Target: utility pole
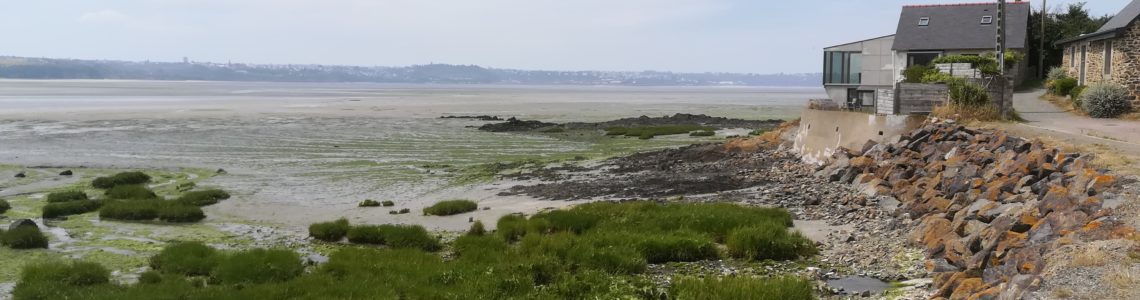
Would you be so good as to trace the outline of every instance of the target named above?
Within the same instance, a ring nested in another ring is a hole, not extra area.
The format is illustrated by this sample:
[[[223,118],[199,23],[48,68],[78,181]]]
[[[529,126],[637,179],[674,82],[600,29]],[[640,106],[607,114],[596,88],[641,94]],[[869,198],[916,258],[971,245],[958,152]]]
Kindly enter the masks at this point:
[[[1000,85],[999,107],[1002,119],[1009,115],[1009,109],[1012,105],[1009,103],[1012,99],[1006,99],[1006,95],[1009,82],[1006,77],[1006,62],[1005,57],[1006,47],[1005,43],[1006,33],[1006,0],[998,0],[998,4],[997,14],[996,57],[998,63],[999,73],[998,82]]]
[[[1040,79],[1044,79],[1046,75],[1045,57],[1046,53],[1045,48],[1046,29],[1048,16],[1047,0],[1042,0],[1042,8],[1040,17],[1041,19],[1041,26],[1040,47],[1038,48],[1039,60],[1038,70]]]

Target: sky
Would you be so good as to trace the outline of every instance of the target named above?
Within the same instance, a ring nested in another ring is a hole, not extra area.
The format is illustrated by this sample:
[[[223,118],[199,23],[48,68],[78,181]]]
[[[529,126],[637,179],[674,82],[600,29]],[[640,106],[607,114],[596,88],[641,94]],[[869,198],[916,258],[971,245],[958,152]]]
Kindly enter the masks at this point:
[[[894,31],[902,5],[971,2],[984,0],[591,0],[37,0],[0,0],[0,56],[169,61],[181,61],[184,56],[196,61],[290,64],[323,64],[377,66],[401,66],[432,63],[471,64],[501,68],[567,70],[781,73],[819,72],[822,47],[890,34]],[[1131,0],[1092,0],[1087,6],[1094,15],[1114,14]],[[1050,6],[1065,5],[1076,0],[1051,0]]]

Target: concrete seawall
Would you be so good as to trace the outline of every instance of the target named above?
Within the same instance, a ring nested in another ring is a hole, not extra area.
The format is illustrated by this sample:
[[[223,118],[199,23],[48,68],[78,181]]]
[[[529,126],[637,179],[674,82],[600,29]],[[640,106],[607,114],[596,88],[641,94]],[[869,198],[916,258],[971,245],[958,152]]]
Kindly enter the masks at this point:
[[[826,163],[833,152],[841,147],[860,151],[868,141],[883,142],[889,142],[898,138],[901,134],[920,127],[925,118],[921,116],[884,116],[855,112],[806,109],[802,112],[799,130],[794,139],[794,151],[801,155],[806,163],[821,164]]]

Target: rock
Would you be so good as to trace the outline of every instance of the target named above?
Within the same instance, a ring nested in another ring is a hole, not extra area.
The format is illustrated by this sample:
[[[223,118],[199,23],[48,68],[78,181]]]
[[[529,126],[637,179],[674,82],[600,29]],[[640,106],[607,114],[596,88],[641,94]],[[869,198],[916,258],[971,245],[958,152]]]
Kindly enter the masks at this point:
[[[73,171],[71,170],[66,170],[58,174],[61,176],[71,176],[73,175]]]
[[[225,174],[229,173],[225,170],[220,168],[218,169],[217,169],[215,173],[221,175],[221,174]]]
[[[21,171],[21,172],[18,173],[13,177],[18,178],[25,178],[27,177],[26,173]]]
[[[37,227],[38,229],[38,225],[32,220],[28,219],[17,219],[10,224],[8,228],[8,231],[12,231],[18,228],[28,226]]]

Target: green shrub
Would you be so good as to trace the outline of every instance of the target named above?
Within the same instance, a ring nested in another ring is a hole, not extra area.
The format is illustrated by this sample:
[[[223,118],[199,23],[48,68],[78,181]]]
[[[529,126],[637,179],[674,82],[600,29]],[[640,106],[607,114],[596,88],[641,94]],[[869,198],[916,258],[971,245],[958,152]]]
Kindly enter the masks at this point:
[[[94,200],[80,200],[82,201],[59,202],[46,204],[42,209],[42,217],[46,219],[50,219],[73,215],[81,214],[96,211],[102,206],[102,201]]]
[[[101,219],[113,220],[136,221],[142,221],[153,220],[158,217],[159,201],[141,200],[116,200],[105,202],[103,206],[99,209],[99,215]]]
[[[1062,96],[1070,96],[1073,89],[1077,87],[1079,84],[1078,80],[1073,78],[1064,78],[1052,82],[1052,89],[1050,92],[1055,95]]]
[[[201,208],[196,206],[178,203],[168,203],[159,206],[157,210],[157,218],[163,221],[171,223],[194,223],[206,218],[206,216]]]
[[[1087,90],[1088,86],[1076,86],[1070,93],[1071,99],[1076,107],[1082,107],[1082,103],[1083,99],[1082,96],[1085,90]]]
[[[6,213],[7,211],[11,209],[11,205],[5,200],[4,199],[0,199],[0,214]]]
[[[351,227],[347,219],[342,218],[332,222],[316,223],[309,226],[309,235],[314,238],[322,241],[331,242],[339,242],[347,235]]]
[[[977,84],[963,81],[959,82],[953,82],[949,84],[949,96],[952,103],[954,104],[966,106],[980,106],[990,104],[990,99],[988,94],[983,87]]]
[[[1046,80],[1050,82],[1054,82],[1061,79],[1069,78],[1068,74],[1063,67],[1054,67],[1048,72]]]
[[[152,190],[140,185],[116,185],[106,191],[106,196],[111,199],[121,199],[125,200],[138,199],[154,199],[158,197]]]
[[[750,131],[749,134],[751,136],[760,136],[772,130],[770,129],[755,129],[757,130]]]
[[[46,196],[46,201],[49,203],[56,203],[63,202],[76,201],[89,200],[88,195],[82,191],[66,191],[62,192],[55,192],[51,193]]]
[[[781,226],[764,225],[758,226],[736,229],[729,236],[726,244],[730,255],[738,258],[758,260],[789,260],[814,255],[817,251],[813,243],[798,232],[792,232]]]
[[[486,234],[486,230],[484,224],[480,221],[475,221],[467,232],[466,235],[471,236],[482,236]]]
[[[161,274],[155,271],[151,270],[152,271],[147,271],[140,274],[138,280],[139,284],[157,284],[162,283],[163,279]]]
[[[179,197],[176,201],[187,205],[200,206],[207,206],[215,204],[222,200],[228,199],[232,196],[223,190],[215,189],[210,190],[194,191],[188,192]]]
[[[948,55],[939,57],[933,60],[933,64],[947,64],[964,63],[968,63],[975,67],[986,64],[995,64],[998,62],[992,57],[988,57],[977,55],[972,56],[964,55]]]
[[[158,254],[150,258],[150,266],[152,269],[171,274],[178,274],[186,276],[202,276],[209,275],[213,269],[218,263],[219,256],[216,250],[199,242],[181,242],[167,246]]]
[[[379,229],[383,237],[384,244],[393,248],[407,248],[418,249],[431,252],[438,251],[442,246],[437,238],[431,235],[424,227],[417,225],[380,225]]]
[[[715,136],[716,132],[714,131],[696,131],[690,133],[690,136],[697,137],[702,137]]]
[[[377,201],[369,199],[366,199],[358,204],[358,207],[380,207],[381,203]]]
[[[478,206],[475,202],[468,200],[449,200],[445,201],[442,201],[423,209],[425,215],[446,216],[459,214],[477,210]]]
[[[776,300],[814,300],[812,283],[805,279],[790,277],[760,278],[740,277],[733,277],[717,278],[707,277],[705,278],[685,278],[674,280],[675,284],[671,288],[670,293],[673,299],[691,299],[695,300],[734,299]]]
[[[298,254],[290,250],[276,250],[255,249],[224,256],[213,270],[212,277],[224,284],[251,284],[277,282],[284,282],[302,274],[304,267]]]
[[[1114,118],[1120,115],[1128,112],[1132,109],[1130,101],[1131,96],[1128,90],[1122,86],[1114,84],[1097,84],[1089,86],[1087,90],[1083,92],[1083,96],[1081,100],[1082,107],[1091,117],[1098,118]]]
[[[383,207],[392,207],[396,204],[392,201],[391,201],[385,200],[387,201],[382,201],[381,203]]]
[[[917,65],[906,68],[904,72],[905,82],[908,83],[922,83],[924,78],[927,74],[934,73],[938,73],[937,69],[932,66],[926,65]]]
[[[40,230],[37,226],[20,226],[12,230],[4,232],[0,238],[0,245],[6,246],[13,249],[38,249],[36,248],[48,249],[48,239]]]
[[[151,178],[149,175],[141,172],[121,172],[108,177],[97,177],[92,183],[93,187],[101,189],[109,189],[115,186],[122,185],[138,185],[150,182]]]
[[[371,225],[365,225],[361,226],[354,226],[349,229],[346,235],[350,242],[356,244],[366,244],[383,245],[385,242],[384,235],[379,226]]]
[[[523,216],[515,214],[502,216],[496,223],[496,233],[502,237],[505,241],[512,242],[519,240],[527,231],[527,219]]]

